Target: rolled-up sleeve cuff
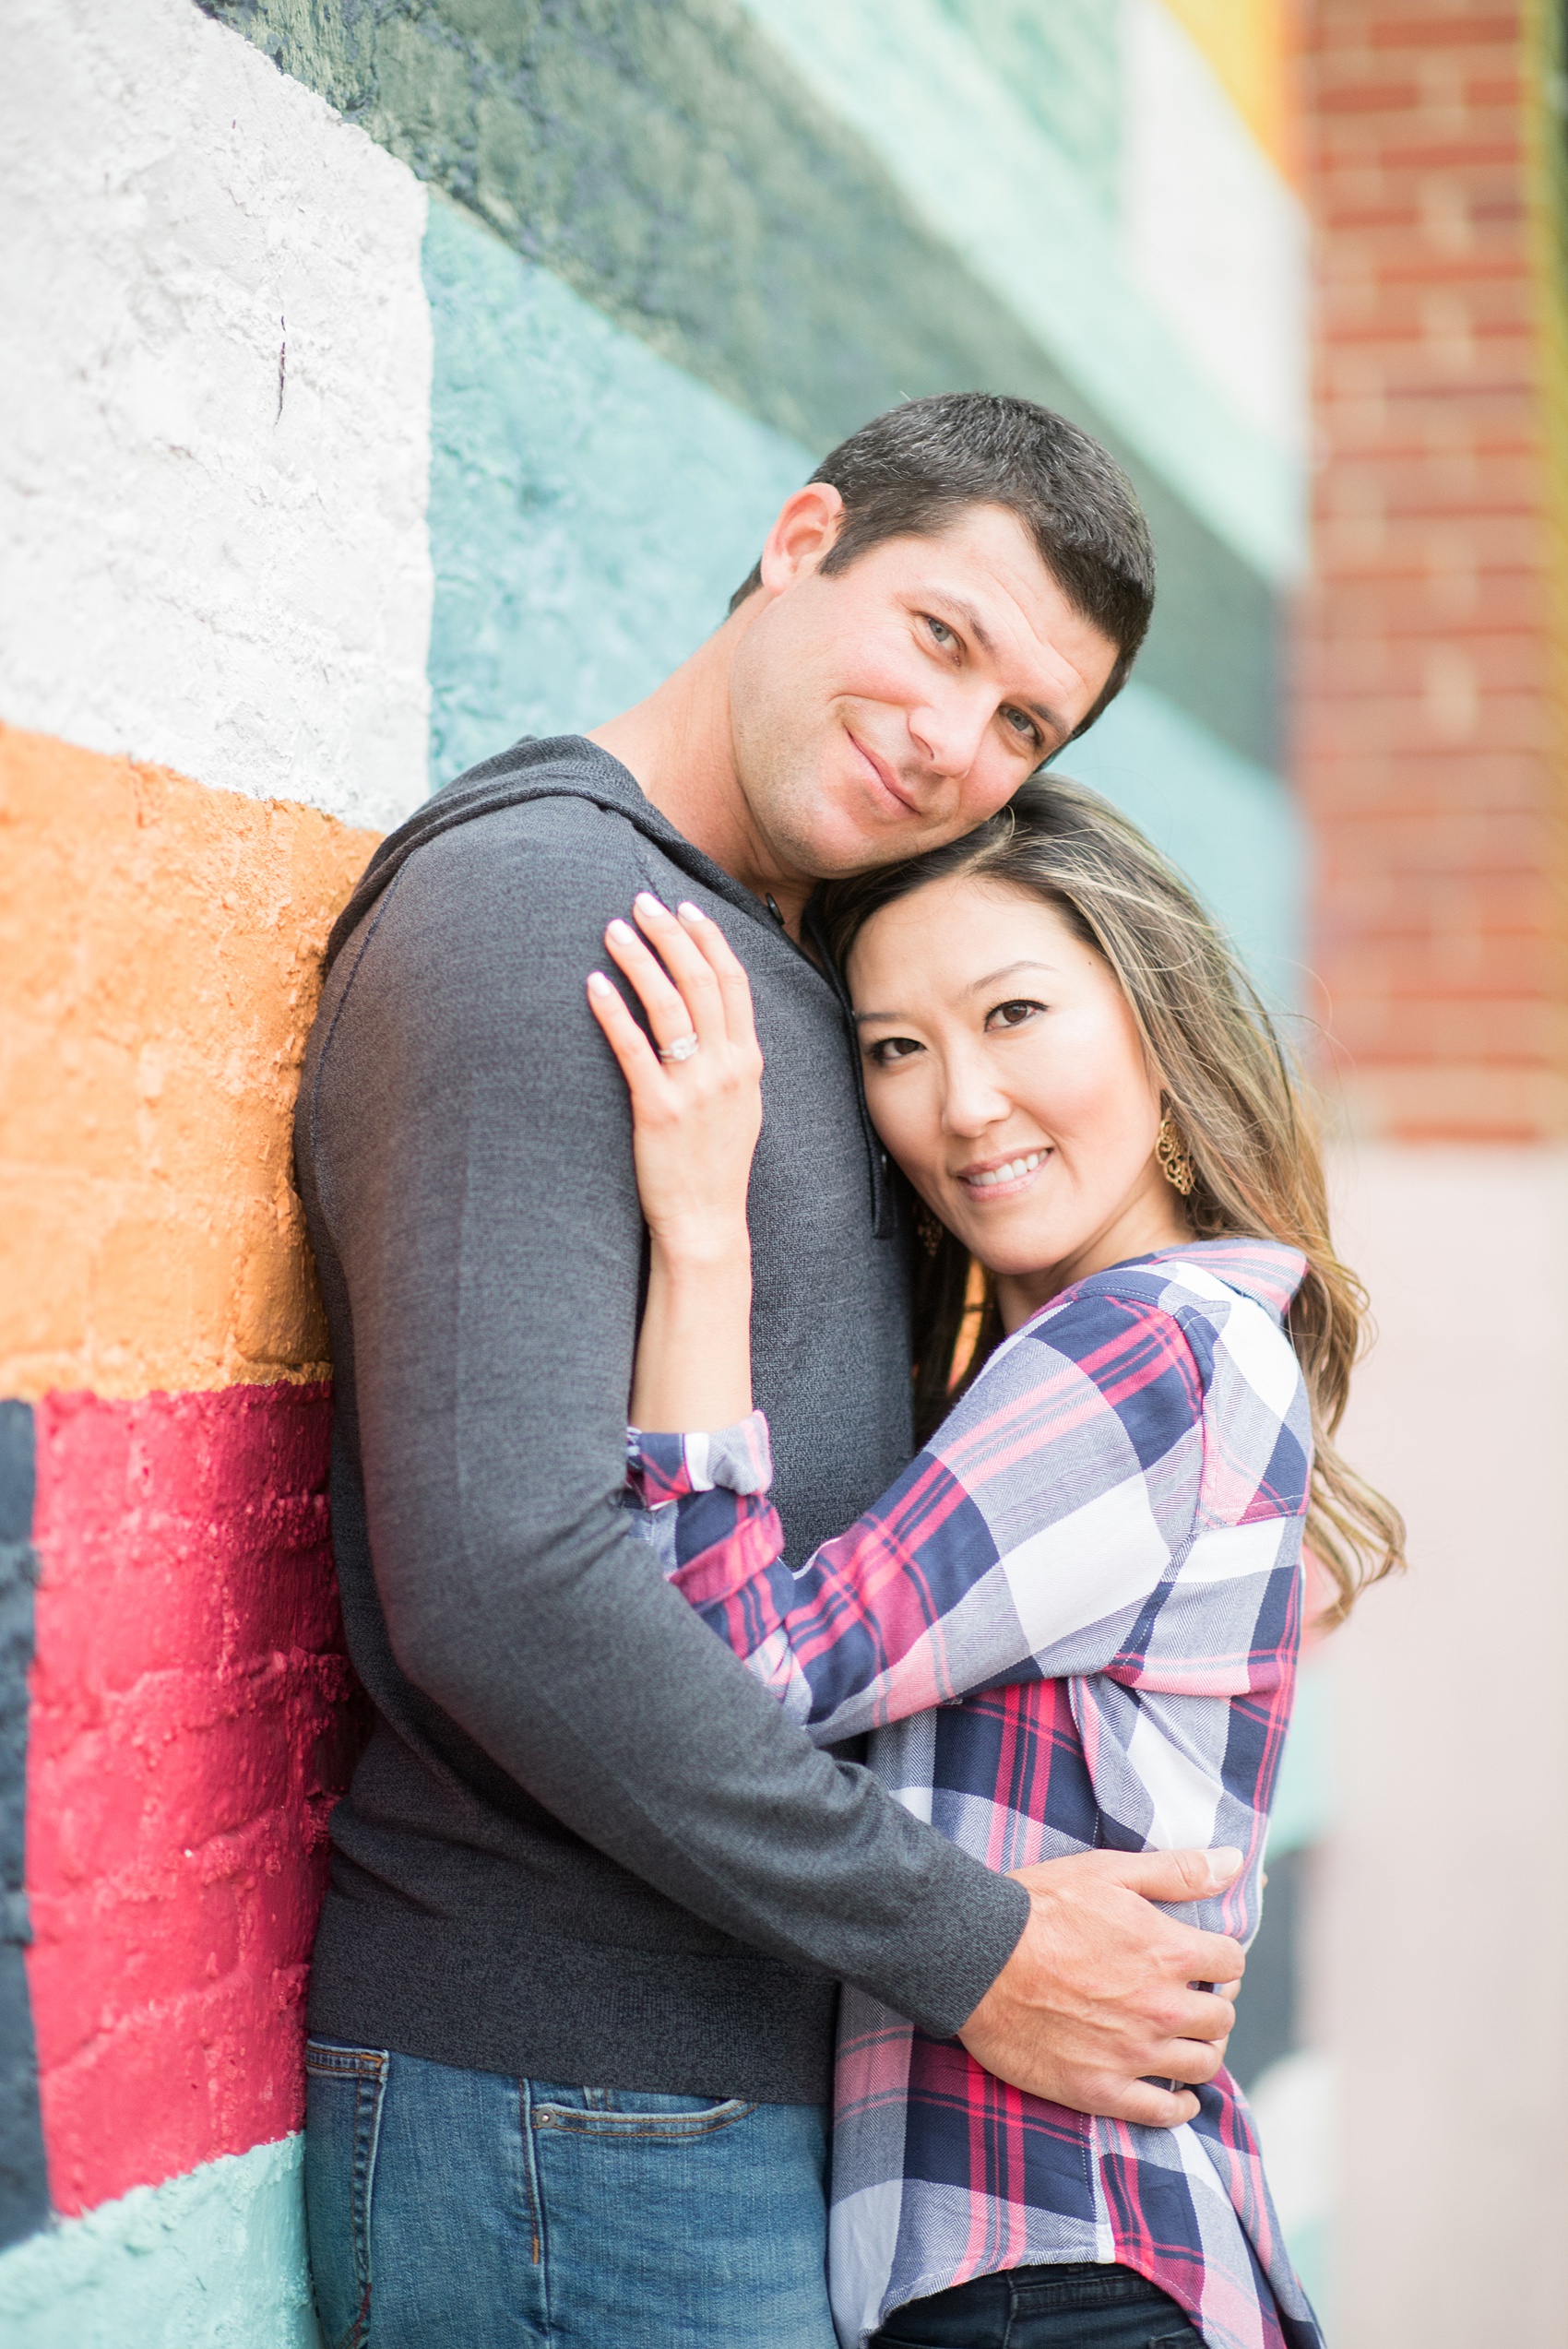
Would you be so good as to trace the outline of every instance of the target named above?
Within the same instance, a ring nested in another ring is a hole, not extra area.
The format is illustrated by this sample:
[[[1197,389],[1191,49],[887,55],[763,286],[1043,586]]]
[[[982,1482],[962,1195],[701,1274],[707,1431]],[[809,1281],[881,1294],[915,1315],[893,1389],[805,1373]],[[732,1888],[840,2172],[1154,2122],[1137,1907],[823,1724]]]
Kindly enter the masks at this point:
[[[628,1427],[626,1433],[628,1482],[644,1506],[653,1509],[696,1493],[720,1489],[741,1495],[765,1494],[773,1481],[770,1440],[766,1415],[755,1410],[746,1418],[715,1432],[653,1432]]]

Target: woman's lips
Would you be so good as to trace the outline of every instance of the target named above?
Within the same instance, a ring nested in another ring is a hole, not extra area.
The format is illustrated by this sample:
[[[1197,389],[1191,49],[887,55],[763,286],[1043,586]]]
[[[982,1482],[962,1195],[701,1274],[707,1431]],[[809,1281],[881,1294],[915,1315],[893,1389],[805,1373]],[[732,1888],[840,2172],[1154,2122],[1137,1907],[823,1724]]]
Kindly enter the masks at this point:
[[[1010,1159],[960,1174],[956,1179],[971,1197],[986,1201],[1015,1195],[1028,1186],[1051,1154],[1050,1146],[1042,1145],[1029,1151],[1016,1154]]]

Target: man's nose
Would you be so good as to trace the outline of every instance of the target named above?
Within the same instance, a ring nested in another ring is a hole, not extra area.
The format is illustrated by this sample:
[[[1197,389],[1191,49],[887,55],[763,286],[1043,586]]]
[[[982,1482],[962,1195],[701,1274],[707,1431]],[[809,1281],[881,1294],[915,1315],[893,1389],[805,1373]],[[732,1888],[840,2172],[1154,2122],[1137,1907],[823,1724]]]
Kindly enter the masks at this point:
[[[959,778],[968,774],[979,755],[989,721],[989,712],[978,696],[955,689],[909,712],[909,728],[917,750],[932,773],[944,777]]]

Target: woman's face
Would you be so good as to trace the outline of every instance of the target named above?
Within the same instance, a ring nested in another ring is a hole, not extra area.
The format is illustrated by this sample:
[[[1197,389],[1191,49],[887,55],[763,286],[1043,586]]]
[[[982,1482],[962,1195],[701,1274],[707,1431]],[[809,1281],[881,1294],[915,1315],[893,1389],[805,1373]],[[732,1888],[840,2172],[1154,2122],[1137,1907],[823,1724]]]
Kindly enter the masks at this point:
[[[1004,1323],[1011,1329],[1066,1284],[1129,1257],[1179,1243],[1189,1231],[1153,1152],[1161,1116],[1160,1091],[1115,976],[1051,906],[1009,884],[958,877],[930,884],[876,913],[860,932],[848,965],[872,1115],[882,1139],[929,1207],[995,1275]]]

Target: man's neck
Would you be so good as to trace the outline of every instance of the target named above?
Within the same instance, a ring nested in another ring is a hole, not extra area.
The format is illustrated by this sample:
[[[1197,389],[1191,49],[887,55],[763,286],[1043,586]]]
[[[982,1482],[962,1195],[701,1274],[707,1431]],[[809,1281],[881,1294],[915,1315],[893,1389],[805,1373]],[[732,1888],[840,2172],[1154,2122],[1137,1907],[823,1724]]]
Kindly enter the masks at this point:
[[[733,650],[752,615],[744,605],[645,701],[592,730],[588,737],[626,766],[652,804],[692,843],[764,902],[771,901],[790,935],[800,940],[802,916],[813,884],[809,878],[779,870],[754,824],[737,773],[731,724],[730,671]]]

